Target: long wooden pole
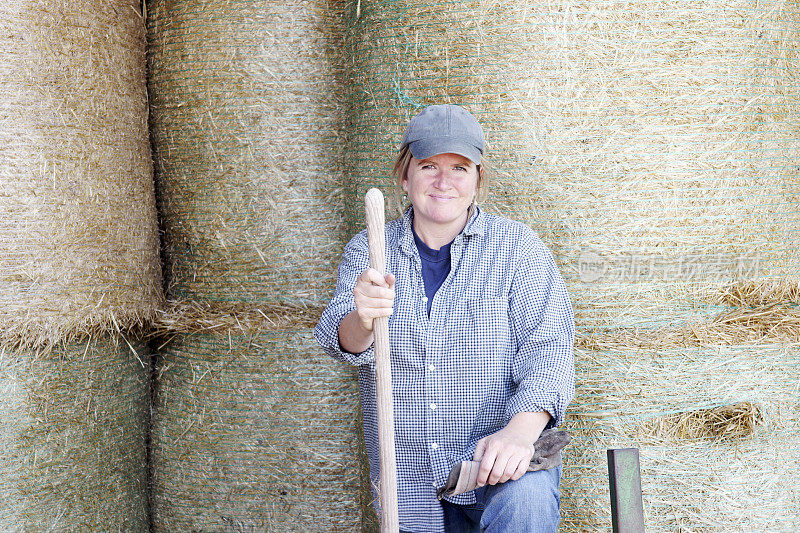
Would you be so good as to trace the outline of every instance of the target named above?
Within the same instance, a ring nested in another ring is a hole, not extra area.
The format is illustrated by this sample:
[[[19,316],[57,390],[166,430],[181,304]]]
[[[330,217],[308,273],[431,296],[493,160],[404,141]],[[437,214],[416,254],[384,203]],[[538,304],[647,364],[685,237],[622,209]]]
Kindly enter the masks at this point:
[[[377,413],[378,418],[380,471],[379,497],[381,512],[381,533],[399,533],[399,521],[397,497],[397,482],[391,374],[388,327],[388,317],[375,318],[373,329],[374,337]],[[368,238],[370,267],[384,275],[386,259],[385,250],[385,230],[384,197],[379,189],[371,188],[365,196],[365,208]]]

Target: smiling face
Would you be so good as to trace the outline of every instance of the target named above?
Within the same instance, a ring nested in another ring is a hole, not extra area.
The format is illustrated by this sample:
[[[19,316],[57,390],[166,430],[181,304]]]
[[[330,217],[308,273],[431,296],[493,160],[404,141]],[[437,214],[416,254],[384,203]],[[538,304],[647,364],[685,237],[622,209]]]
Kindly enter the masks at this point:
[[[402,188],[407,194],[414,209],[414,227],[420,237],[430,246],[426,238],[436,236],[449,237],[445,244],[454,238],[463,228],[467,221],[468,209],[472,203],[476,193],[479,175],[477,166],[470,160],[460,155],[447,153],[436,155],[422,161],[412,157],[405,177],[402,181]]]

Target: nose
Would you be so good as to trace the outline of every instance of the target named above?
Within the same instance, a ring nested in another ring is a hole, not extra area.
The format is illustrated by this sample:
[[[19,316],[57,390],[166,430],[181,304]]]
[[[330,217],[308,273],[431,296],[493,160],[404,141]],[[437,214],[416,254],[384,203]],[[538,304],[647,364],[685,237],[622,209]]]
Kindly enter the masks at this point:
[[[446,169],[439,169],[434,179],[433,184],[435,188],[442,190],[448,190],[451,186],[451,181],[449,173]]]

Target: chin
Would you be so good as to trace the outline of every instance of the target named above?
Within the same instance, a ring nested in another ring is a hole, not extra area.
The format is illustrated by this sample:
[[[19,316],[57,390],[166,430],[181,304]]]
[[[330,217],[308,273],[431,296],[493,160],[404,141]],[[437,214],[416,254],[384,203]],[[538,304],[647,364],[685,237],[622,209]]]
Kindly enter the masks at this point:
[[[445,225],[452,223],[458,220],[463,212],[460,211],[458,212],[452,212],[435,214],[430,217],[433,222]]]

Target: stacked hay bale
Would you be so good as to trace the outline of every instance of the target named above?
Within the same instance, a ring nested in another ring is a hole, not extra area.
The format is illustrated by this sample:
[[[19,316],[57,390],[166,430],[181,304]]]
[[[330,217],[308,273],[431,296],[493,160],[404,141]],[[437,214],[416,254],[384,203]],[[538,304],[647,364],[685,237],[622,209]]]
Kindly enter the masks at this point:
[[[5,531],[64,531],[81,530],[100,531],[112,527],[121,531],[149,532],[147,490],[146,444],[149,415],[149,367],[145,367],[146,347],[138,344],[127,345],[121,337],[105,334],[90,339],[59,343],[48,347],[4,348],[0,362],[0,447],[4,460],[0,493],[0,528]]]
[[[791,275],[798,260],[795,229],[798,222],[796,149],[797,95],[795,14],[778,1],[763,7],[718,2],[679,7],[659,2],[544,5],[534,1],[462,3],[413,2],[398,3],[360,2],[360,16],[350,27],[349,53],[353,71],[347,171],[357,181],[356,197],[368,186],[383,185],[405,123],[423,105],[438,102],[460,103],[471,109],[487,129],[490,162],[495,170],[491,208],[529,223],[548,241],[565,266],[565,275],[581,296],[576,309],[582,328],[653,326],[702,318],[719,310],[710,295],[722,281],[753,278],[782,280]]]
[[[226,301],[280,301],[317,304],[327,296],[336,276],[329,266],[337,262],[343,235],[341,216],[340,123],[341,105],[337,100],[336,74],[332,63],[336,10],[323,2],[234,2],[220,6],[218,2],[156,2],[149,4],[149,58],[152,122],[161,215],[163,219],[169,295],[188,299]]]
[[[358,469],[355,456],[357,396],[354,371],[326,358],[314,346],[312,329],[335,283],[335,270],[343,244],[341,173],[341,126],[342,106],[337,89],[336,38],[340,24],[337,6],[326,1],[153,1],[147,6],[152,127],[158,193],[164,229],[167,285],[175,306],[161,317],[161,330],[167,342],[161,347],[152,438],[154,527],[158,531],[341,531],[352,530],[358,522]]]
[[[610,525],[604,448],[616,446],[641,447],[647,530],[796,528],[798,448],[791,437],[798,421],[797,389],[790,381],[800,330],[797,268],[800,213],[800,168],[797,164],[800,82],[800,11],[787,1],[678,3],[645,0],[633,2],[453,2],[376,0],[353,2],[347,40],[352,89],[349,95],[346,170],[354,200],[372,185],[390,190],[389,170],[405,124],[423,105],[446,102],[467,106],[485,126],[493,182],[486,208],[529,223],[553,250],[574,301],[578,333],[576,357],[579,385],[568,426],[576,436],[565,466],[562,498],[565,531],[581,531]]]
[[[138,1],[83,2],[28,0],[1,7],[3,29],[0,50],[4,81],[0,101],[0,281],[0,454],[5,459],[0,481],[0,529],[5,531],[106,530],[147,531],[146,454],[149,390],[148,353],[135,339],[141,327],[153,318],[162,298],[157,225],[147,124],[143,19]]]
[[[277,314],[264,307],[269,323],[257,309],[220,311],[218,307],[194,304],[171,310],[163,332],[177,337],[160,351],[163,356],[156,397],[153,448],[154,509],[156,530],[247,531],[352,531],[358,520],[357,495],[357,467],[354,456],[358,394],[351,372],[326,360],[311,334],[311,317],[306,314]]]

